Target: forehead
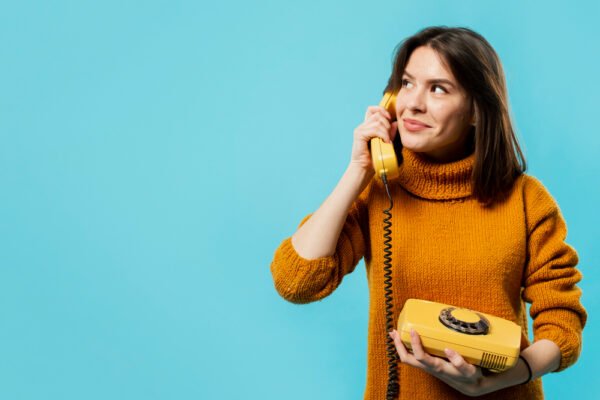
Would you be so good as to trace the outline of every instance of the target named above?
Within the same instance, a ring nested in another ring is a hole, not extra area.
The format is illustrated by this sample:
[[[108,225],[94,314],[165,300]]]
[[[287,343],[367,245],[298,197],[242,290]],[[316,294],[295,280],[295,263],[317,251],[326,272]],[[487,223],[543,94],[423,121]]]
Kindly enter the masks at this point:
[[[422,46],[415,49],[412,53],[405,67],[405,71],[416,78],[425,80],[434,79],[446,79],[456,83],[456,80],[451,71],[447,66],[442,56],[438,52],[431,48],[426,46]]]

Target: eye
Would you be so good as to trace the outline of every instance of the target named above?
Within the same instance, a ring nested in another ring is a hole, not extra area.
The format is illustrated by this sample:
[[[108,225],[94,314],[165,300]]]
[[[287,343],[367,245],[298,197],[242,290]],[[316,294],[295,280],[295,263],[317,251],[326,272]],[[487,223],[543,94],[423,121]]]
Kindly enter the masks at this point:
[[[402,87],[408,87],[409,84],[412,84],[406,79],[402,79],[401,84]]]
[[[442,89],[441,90],[441,92],[435,92],[437,93],[445,93],[447,92],[443,86],[437,85],[435,85],[433,86],[434,92],[436,88]]]

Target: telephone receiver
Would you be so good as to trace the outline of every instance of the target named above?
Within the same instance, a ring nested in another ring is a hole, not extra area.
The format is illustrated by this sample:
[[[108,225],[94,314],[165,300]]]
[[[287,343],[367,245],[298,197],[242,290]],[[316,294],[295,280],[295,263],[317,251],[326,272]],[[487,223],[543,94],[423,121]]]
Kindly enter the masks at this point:
[[[399,132],[397,132],[394,140],[394,144],[388,144],[378,137],[370,140],[370,150],[374,168],[377,176],[381,179],[389,180],[399,177],[399,166],[397,154],[401,155],[401,145]],[[395,113],[396,95],[391,92],[386,92],[380,102],[379,105],[387,110],[395,121]]]

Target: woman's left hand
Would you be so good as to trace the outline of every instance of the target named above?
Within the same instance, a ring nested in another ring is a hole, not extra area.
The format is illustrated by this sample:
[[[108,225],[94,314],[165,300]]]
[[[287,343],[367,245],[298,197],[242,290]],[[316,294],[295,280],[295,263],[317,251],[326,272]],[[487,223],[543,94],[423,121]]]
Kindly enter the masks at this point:
[[[393,339],[402,362],[421,369],[436,377],[455,389],[468,396],[478,396],[498,390],[483,376],[481,368],[469,363],[461,356],[456,352],[450,349],[446,349],[445,352],[449,361],[429,354],[424,351],[419,335],[413,330],[411,330],[411,342],[413,354],[409,353],[400,339],[398,333],[394,330],[390,335]]]

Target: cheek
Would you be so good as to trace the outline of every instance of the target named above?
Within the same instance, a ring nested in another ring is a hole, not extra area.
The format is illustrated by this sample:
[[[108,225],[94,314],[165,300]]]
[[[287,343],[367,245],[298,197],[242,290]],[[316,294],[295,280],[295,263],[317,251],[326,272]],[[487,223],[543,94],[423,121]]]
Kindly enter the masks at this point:
[[[396,115],[398,116],[402,115],[402,114],[406,108],[405,104],[397,99],[396,104]]]
[[[453,126],[460,125],[464,120],[465,116],[463,110],[459,108],[445,104],[437,104],[430,107],[430,112],[435,121],[440,124],[448,126]]]
[[[442,103],[443,102],[437,102],[439,103],[434,103],[430,104],[430,112],[439,119],[442,120],[448,119],[449,116],[453,113],[454,109],[455,108],[451,105]]]

